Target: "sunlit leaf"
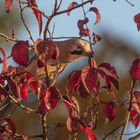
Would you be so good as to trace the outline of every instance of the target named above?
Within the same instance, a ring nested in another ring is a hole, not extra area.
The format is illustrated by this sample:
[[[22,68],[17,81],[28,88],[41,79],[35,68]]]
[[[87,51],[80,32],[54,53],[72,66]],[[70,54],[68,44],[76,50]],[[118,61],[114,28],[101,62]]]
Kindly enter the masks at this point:
[[[140,59],[135,59],[132,64],[130,68],[130,74],[133,80],[139,80],[140,78]]]
[[[109,121],[113,121],[115,118],[117,114],[117,108],[115,103],[111,101],[110,102],[102,101],[101,102],[103,105],[103,109],[105,117],[108,118]]]
[[[134,17],[134,21],[137,25],[138,32],[140,29],[140,13],[136,14]]]
[[[73,71],[70,75],[68,79],[68,88],[69,92],[73,92],[73,90],[77,87],[81,80],[81,70],[76,70],[74,71]]]
[[[66,8],[70,11],[67,12],[68,16],[69,16],[71,12],[70,8],[71,9],[77,5],[79,4],[76,2],[71,2],[68,6],[68,8]]]
[[[112,76],[115,78],[118,78],[117,72],[116,72],[115,68],[108,63],[102,63],[98,66],[101,67],[107,70],[111,75]]]
[[[90,95],[89,94],[84,86],[82,82],[81,81],[76,89],[77,92],[79,96],[83,97],[81,98],[88,99],[86,98]]]
[[[80,130],[85,133],[86,136],[87,134],[88,140],[97,140],[96,135],[92,132],[91,128],[90,130],[87,126],[80,125]]]
[[[90,34],[90,30],[88,28],[84,28],[84,25],[88,23],[90,21],[88,20],[90,19],[86,18],[83,20],[78,20],[77,25],[79,29],[80,32],[78,33],[82,36],[89,36]]]
[[[41,34],[42,30],[42,16],[40,12],[39,11],[37,4],[35,0],[27,0],[29,1],[29,5],[33,11],[33,12],[35,15],[38,22],[39,30],[39,34]]]
[[[20,94],[22,99],[27,100],[28,98],[28,85],[26,81],[25,83],[23,83],[20,89]]]
[[[77,132],[79,128],[79,122],[77,118],[74,118],[68,117],[66,125],[68,130],[71,132]]]
[[[7,13],[9,13],[10,10],[12,6],[13,0],[5,0],[5,5]]]
[[[97,92],[99,88],[99,83],[97,70],[94,68],[89,67],[91,66],[85,66],[82,70],[81,76],[83,84],[88,92],[90,93],[91,92]]]
[[[26,41],[19,41],[13,46],[12,50],[12,54],[11,54],[14,61],[20,65],[26,66],[28,63],[29,57],[28,42]]]
[[[137,128],[139,124],[140,118],[139,114],[134,110],[131,110],[130,113],[130,118],[132,122],[132,124],[133,124],[135,128]]]
[[[96,19],[94,23],[94,25],[99,23],[101,20],[101,16],[99,11],[96,7],[92,7],[88,10],[94,12],[96,15]]]

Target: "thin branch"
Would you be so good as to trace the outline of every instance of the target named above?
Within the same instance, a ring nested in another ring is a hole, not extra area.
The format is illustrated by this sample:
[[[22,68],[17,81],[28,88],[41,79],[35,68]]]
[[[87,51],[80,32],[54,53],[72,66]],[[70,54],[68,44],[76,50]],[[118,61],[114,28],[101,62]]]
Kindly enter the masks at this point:
[[[87,4],[88,3],[90,3],[95,0],[89,0],[87,1],[86,1],[80,4],[73,7],[73,8],[61,11],[57,12],[54,16],[60,15],[68,12],[74,10],[83,6]]]
[[[12,37],[10,37],[2,33],[0,33],[0,37],[4,38],[5,39],[7,40],[5,41],[9,41],[18,42],[18,40]]]
[[[131,140],[138,140],[136,139],[140,138],[140,133],[138,133],[138,134],[128,139]]]
[[[30,38],[35,45],[35,42],[32,36],[31,32],[28,27],[23,17],[23,11],[20,1],[19,3],[20,13],[21,19],[25,27],[25,28],[27,31],[30,37]]]
[[[129,121],[130,117],[130,111],[132,107],[133,91],[135,85],[135,81],[132,81],[130,91],[129,90],[130,96],[129,103],[129,107],[127,111],[129,113],[126,113],[126,122],[122,130],[122,134],[120,140],[123,140],[124,138],[124,134],[126,133]]]
[[[134,4],[127,0],[125,0],[126,2],[132,6],[134,6]]]
[[[9,98],[16,104],[21,108],[27,111],[27,112],[31,112],[40,113],[38,111],[26,106],[25,106],[22,104],[11,95],[9,95]]]
[[[125,122],[124,122],[120,124],[112,130],[105,135],[102,140],[105,140],[116,131],[122,127],[123,125],[124,127]]]
[[[48,112],[45,113],[41,115],[42,128],[43,136],[43,140],[48,140],[47,131],[48,133],[47,124],[47,118]]]
[[[93,50],[92,47],[93,43],[92,45],[91,37],[92,36],[88,35],[90,45],[90,49]],[[84,5],[82,5],[82,9],[84,14],[84,18],[88,18],[86,16],[85,8],[84,10]],[[86,22],[86,29],[88,29],[88,26]],[[81,0],[82,3],[85,3],[83,2],[85,1]]]

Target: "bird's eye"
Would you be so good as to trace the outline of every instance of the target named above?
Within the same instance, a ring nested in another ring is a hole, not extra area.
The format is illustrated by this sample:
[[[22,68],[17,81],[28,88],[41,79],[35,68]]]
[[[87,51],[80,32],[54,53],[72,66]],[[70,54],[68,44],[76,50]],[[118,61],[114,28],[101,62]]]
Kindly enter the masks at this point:
[[[77,50],[81,50],[81,46],[77,46]]]
[[[80,55],[84,52],[81,50],[76,50],[71,52],[70,53],[70,54],[75,55]]]

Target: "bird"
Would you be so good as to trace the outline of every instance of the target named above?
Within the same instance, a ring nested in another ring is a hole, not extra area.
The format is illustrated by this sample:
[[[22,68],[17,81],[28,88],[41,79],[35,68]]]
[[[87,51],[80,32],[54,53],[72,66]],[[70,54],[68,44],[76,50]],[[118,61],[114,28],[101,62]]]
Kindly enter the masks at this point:
[[[90,43],[87,41],[83,39],[77,38],[73,38],[71,39],[60,41],[55,41],[53,42],[57,45],[59,52],[59,56],[57,60],[51,60],[47,62],[47,69],[49,76],[56,72],[56,70],[58,74],[62,72],[69,63],[76,61],[83,57],[88,56],[91,54],[91,50]],[[42,68],[38,68],[37,61],[38,63],[38,60],[36,56],[33,56],[29,64],[26,68],[26,69],[34,74],[37,78],[41,79],[45,77],[45,71],[44,67]]]

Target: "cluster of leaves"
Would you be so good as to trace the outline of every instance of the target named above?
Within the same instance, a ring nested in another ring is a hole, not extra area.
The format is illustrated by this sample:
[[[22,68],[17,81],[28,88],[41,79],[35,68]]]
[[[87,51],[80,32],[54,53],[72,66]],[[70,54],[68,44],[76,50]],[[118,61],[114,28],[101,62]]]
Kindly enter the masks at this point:
[[[69,76],[67,83],[67,95],[62,96],[60,90],[53,84],[48,84],[49,79],[47,70],[46,65],[50,60],[56,61],[59,56],[59,51],[57,46],[53,40],[46,38],[45,34],[45,39],[37,39],[32,46],[28,41],[21,40],[16,42],[12,47],[11,55],[14,61],[20,66],[14,67],[7,64],[7,60],[8,58],[3,48],[0,48],[0,53],[1,51],[3,57],[0,61],[2,64],[2,71],[0,75],[0,100],[1,102],[8,98],[28,112],[34,112],[38,113],[42,116],[56,107],[60,101],[63,101],[68,111],[68,116],[66,124],[67,128],[70,132],[76,133],[80,131],[86,134],[89,140],[95,140],[97,139],[96,135],[93,131],[97,126],[99,106],[101,106],[103,110],[104,115],[107,120],[111,122],[116,118],[117,112],[117,104],[114,99],[116,98],[115,91],[120,89],[119,88],[118,76],[115,68],[108,63],[102,63],[97,65],[95,60],[93,51],[91,49],[91,55],[89,55],[89,59],[88,64],[90,65],[84,67],[80,70],[76,70],[72,72]],[[140,101],[140,91],[135,91],[134,87],[136,83],[140,78],[140,59],[136,59],[132,64],[130,69],[130,73],[132,80],[132,86],[129,92],[129,103],[128,110],[130,114],[130,119],[135,127],[136,129],[139,123],[140,107],[139,103]],[[98,24],[101,20],[101,16],[98,9],[95,7],[90,7],[87,13],[85,12],[83,3],[79,5],[77,2],[73,2],[68,5],[67,10],[58,13],[67,13],[70,17],[71,12],[74,8],[83,7],[83,11],[85,18],[78,20],[77,25],[79,32],[80,37],[87,37],[92,38],[92,42],[90,42],[90,45],[95,44],[102,39],[98,34],[91,32],[87,25],[89,21],[88,14],[90,12],[94,12],[96,15],[94,25]],[[0,126],[0,139],[4,140],[5,136],[11,139],[21,138],[27,140],[28,137],[23,136],[16,133],[16,128],[13,122],[10,118],[0,118],[1,125]],[[30,62],[30,49],[32,49],[36,56],[38,69],[43,68],[46,73],[46,79],[42,80],[38,79],[33,73],[26,68]],[[39,34],[41,34],[42,30],[42,16],[44,13],[40,11],[35,0],[28,0],[25,2],[21,2],[21,4],[26,4],[30,8],[31,8],[38,22]],[[34,93],[37,97],[39,102],[37,110],[22,105],[21,100],[28,100],[30,92]],[[75,92],[87,102],[88,102],[87,108],[83,115],[80,111],[80,106],[78,101],[72,92]],[[114,96],[113,97],[113,100],[108,101],[99,99],[99,95],[102,89]],[[47,22],[46,27],[47,28],[52,17],[58,14],[57,11],[62,3],[58,7],[56,1],[54,10],[53,14],[49,17]],[[5,0],[6,10],[9,14],[12,6],[13,0]],[[139,31],[140,28],[140,16],[138,13],[134,18],[137,25]],[[92,4],[93,0],[88,1]],[[44,33],[49,29],[45,29]],[[91,112],[91,116],[90,117],[89,112]],[[4,122],[7,124],[3,126]]]

